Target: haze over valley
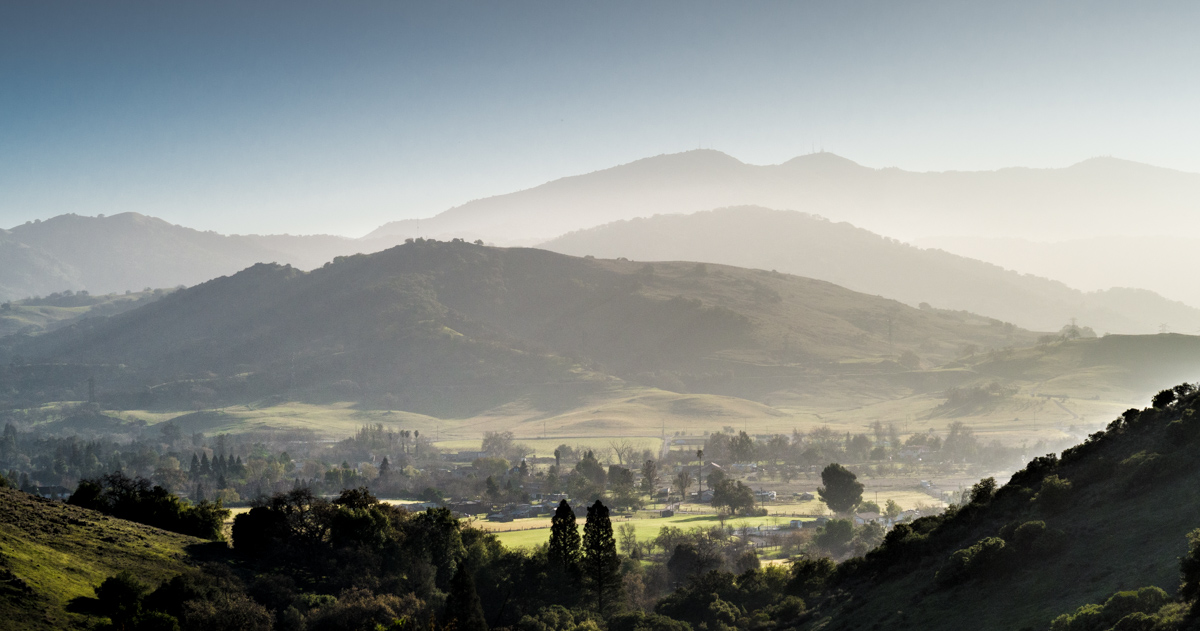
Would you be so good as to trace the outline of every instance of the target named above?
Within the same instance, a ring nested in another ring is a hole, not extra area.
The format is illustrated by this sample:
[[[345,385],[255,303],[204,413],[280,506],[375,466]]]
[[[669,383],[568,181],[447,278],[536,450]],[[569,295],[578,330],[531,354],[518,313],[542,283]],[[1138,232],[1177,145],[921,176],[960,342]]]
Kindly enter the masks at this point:
[[[0,629],[19,631],[824,631],[869,629],[1087,631],[1196,631],[1200,623],[1200,240],[1200,90],[1195,86],[1197,5],[1182,3],[803,3],[781,4],[473,2],[328,5],[264,3],[0,4],[0,518]]]

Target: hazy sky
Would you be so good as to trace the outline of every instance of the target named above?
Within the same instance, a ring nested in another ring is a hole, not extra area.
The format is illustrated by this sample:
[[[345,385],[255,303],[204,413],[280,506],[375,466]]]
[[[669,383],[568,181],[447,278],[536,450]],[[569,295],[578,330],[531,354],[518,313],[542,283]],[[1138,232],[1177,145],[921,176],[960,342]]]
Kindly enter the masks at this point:
[[[7,2],[0,3],[0,227],[69,212],[89,214],[137,211],[198,228],[230,232],[324,232],[359,235],[389,220],[432,215],[455,204],[653,155],[701,147],[720,149],[748,163],[777,163],[819,146],[867,165],[929,170],[1066,165],[1095,155],[1108,155],[1200,172],[1200,3],[1192,2],[837,2],[819,3],[579,2],[228,2]]]

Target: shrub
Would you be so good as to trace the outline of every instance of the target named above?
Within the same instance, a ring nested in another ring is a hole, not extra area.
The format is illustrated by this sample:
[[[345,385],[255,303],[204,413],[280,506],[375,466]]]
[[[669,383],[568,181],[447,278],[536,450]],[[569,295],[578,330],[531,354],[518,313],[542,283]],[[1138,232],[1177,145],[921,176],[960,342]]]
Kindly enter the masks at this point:
[[[1055,475],[1050,475],[1043,479],[1041,490],[1034,498],[1035,502],[1045,510],[1051,513],[1057,513],[1065,508],[1069,497],[1072,486],[1070,481]]]
[[[953,553],[936,576],[938,581],[947,584],[978,577],[987,572],[991,572],[998,569],[1005,553],[1006,544],[1003,539],[996,537],[988,537],[967,548],[961,549]]]

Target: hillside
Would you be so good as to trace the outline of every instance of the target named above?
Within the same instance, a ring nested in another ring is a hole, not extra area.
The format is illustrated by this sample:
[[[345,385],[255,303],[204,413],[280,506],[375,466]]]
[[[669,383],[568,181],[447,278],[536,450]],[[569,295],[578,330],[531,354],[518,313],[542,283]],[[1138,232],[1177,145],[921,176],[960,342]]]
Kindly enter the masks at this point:
[[[276,262],[307,269],[319,266],[337,256],[382,249],[394,244],[396,240],[358,240],[326,235],[299,236],[283,235],[223,235],[191,229],[135,213],[124,213],[107,217],[63,215],[48,220],[23,224],[0,236],[0,278],[0,301],[72,290],[85,290],[97,294],[194,284],[235,272],[258,262]]]
[[[1180,582],[1178,560],[1187,550],[1186,533],[1200,526],[1200,465],[1195,447],[1200,438],[1196,412],[1200,402],[1192,386],[1183,385],[1178,400],[1165,399],[1144,410],[1130,410],[1087,441],[1062,453],[1034,460],[992,496],[984,496],[939,518],[926,518],[891,531],[881,547],[841,568],[839,589],[814,614],[809,628],[834,629],[892,628],[949,629],[998,629],[1045,628],[1053,618],[1089,603],[1100,603],[1117,591],[1155,585],[1173,595]],[[974,551],[958,557],[966,563],[950,563],[950,555],[991,537],[988,553]],[[1043,522],[1034,526],[1018,532],[1016,527],[1029,522]]]
[[[85,292],[57,292],[41,298],[28,298],[23,300],[0,303],[0,337],[16,334],[32,335],[63,326],[81,318],[111,315],[124,312],[155,300],[167,292],[161,288],[157,290],[116,294],[92,295]]]
[[[4,617],[3,628],[15,631],[50,629],[91,628],[87,616],[73,613],[72,599],[94,597],[94,588],[107,578],[127,569],[146,581],[163,581],[184,570],[189,546],[204,544],[201,540],[106,516],[97,512],[42,499],[9,488],[0,488],[0,600]]]
[[[913,242],[920,247],[938,248],[960,255],[992,263],[1021,272],[1058,279],[1074,287],[1090,290],[1113,286],[1140,287],[1194,306],[1200,304],[1200,288],[1193,283],[1182,283],[1177,280],[1182,276],[1193,277],[1200,273],[1200,265],[1193,254],[1200,246],[1200,239],[1182,234],[1155,236],[1112,236],[1081,239],[1037,241],[1013,238],[965,237],[928,237]],[[1173,326],[1173,330],[1192,333],[1196,331]]]
[[[109,404],[127,408],[166,405],[187,408],[285,395],[314,402],[345,401],[435,415],[471,415],[537,393],[541,409],[570,410],[579,397],[612,387],[614,377],[679,392],[706,392],[760,400],[777,392],[811,392],[817,375],[842,376],[842,383],[892,376],[905,370],[896,360],[907,351],[916,361],[938,366],[972,349],[1030,345],[1038,335],[994,320],[965,313],[915,309],[891,300],[856,293],[829,283],[773,272],[691,263],[648,264],[578,258],[534,249],[499,249],[465,243],[416,242],[371,255],[342,258],[308,273],[280,265],[261,265],[175,293],[149,305],[109,318],[92,318],[32,339],[12,338],[0,346],[0,369],[13,388],[4,396],[12,403],[77,399],[82,383],[92,376]]]
[[[588,174],[563,178],[523,191],[472,201],[427,219],[398,221],[383,226],[369,236],[478,238],[503,244],[531,244],[573,231],[625,219],[671,213],[688,213],[731,205],[756,205],[803,210],[903,239],[952,234],[1064,239],[1102,235],[1149,235],[1200,231],[1200,175],[1108,158],[1095,158],[1061,169],[1010,168],[977,172],[910,172],[895,168],[871,169],[830,153],[807,154],[777,165],[750,165],[715,150],[697,150],[648,158]]]
[[[808,214],[755,207],[734,207],[683,215],[664,215],[623,221],[564,235],[539,246],[574,256],[592,255],[605,258],[626,257],[636,260],[694,260],[779,271],[828,281],[857,291],[894,298],[914,306],[924,302],[938,307],[984,314],[1035,330],[1057,330],[1074,319],[1100,333],[1158,333],[1161,323],[1169,322],[1178,330],[1192,331],[1200,328],[1200,311],[1149,292],[1123,289],[1084,293],[1055,281],[1022,274],[939,250],[917,248],[845,223],[837,223]]]

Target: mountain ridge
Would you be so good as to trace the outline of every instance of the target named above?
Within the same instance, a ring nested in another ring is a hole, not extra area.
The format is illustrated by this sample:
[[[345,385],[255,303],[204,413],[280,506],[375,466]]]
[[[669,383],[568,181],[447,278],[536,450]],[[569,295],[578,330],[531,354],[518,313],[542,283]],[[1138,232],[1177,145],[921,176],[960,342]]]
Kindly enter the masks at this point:
[[[887,296],[914,306],[924,302],[939,307],[985,314],[1035,330],[1056,330],[1077,317],[1079,323],[1103,332],[1157,333],[1162,322],[1172,320],[1179,329],[1200,328],[1200,311],[1144,290],[1116,288],[1085,294],[1058,281],[1016,273],[996,265],[937,250],[918,248],[843,222],[836,222],[805,213],[750,206],[740,206],[682,215],[664,215],[621,221],[567,234],[539,246],[575,256],[594,255],[603,258],[627,257],[636,260],[691,260],[781,271],[832,282],[856,291]]]

